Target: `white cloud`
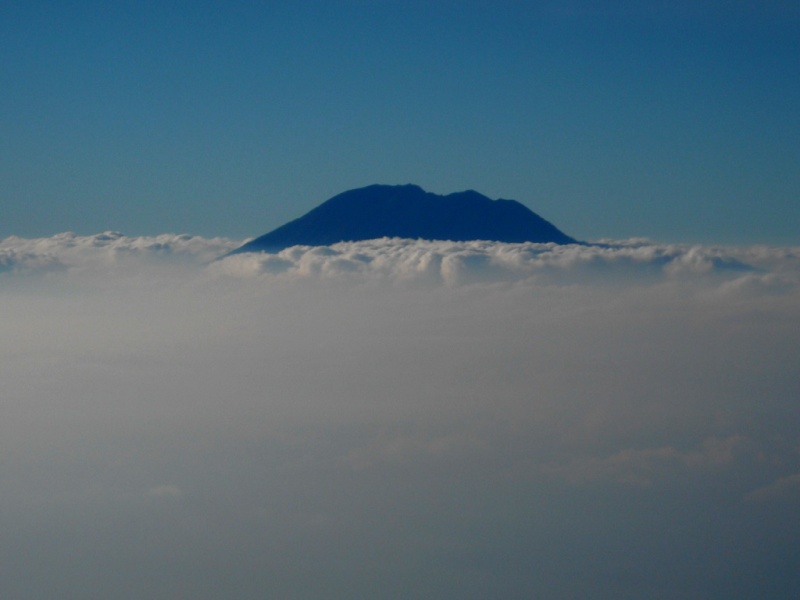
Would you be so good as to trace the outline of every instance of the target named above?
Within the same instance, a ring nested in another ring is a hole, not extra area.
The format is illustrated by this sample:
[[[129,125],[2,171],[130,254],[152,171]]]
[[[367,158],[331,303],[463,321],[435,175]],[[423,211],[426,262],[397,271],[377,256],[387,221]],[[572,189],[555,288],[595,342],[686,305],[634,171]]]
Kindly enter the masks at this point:
[[[131,597],[375,597],[485,598],[569,597],[578,588],[600,598],[645,597],[656,587],[664,597],[683,597],[677,581],[693,581],[707,598],[730,598],[729,580],[749,594],[770,577],[779,591],[797,589],[781,558],[798,551],[797,537],[785,535],[797,522],[789,506],[800,467],[797,360],[800,343],[800,251],[791,248],[682,246],[635,240],[587,246],[377,240],[322,248],[290,248],[276,255],[237,255],[213,262],[239,242],[171,235],[142,238],[61,235],[45,240],[0,240],[0,371],[3,417],[0,421],[1,556],[12,557],[29,547],[30,557],[0,564],[0,591],[27,589],[27,598],[108,597],[112,590],[129,589]],[[731,564],[711,559],[736,547]],[[675,577],[655,577],[667,563]],[[790,502],[766,502],[777,493]]]
[[[785,272],[784,282],[796,282],[800,269],[800,249],[755,247],[749,248],[733,248],[654,244],[641,240],[617,242],[605,241],[600,245],[506,244],[491,242],[432,242],[383,238],[364,242],[339,243],[329,247],[293,247],[276,254],[238,254],[217,262],[212,267],[215,272],[246,277],[261,276],[288,279],[315,277],[330,278],[377,278],[397,281],[442,282],[451,286],[480,281],[508,281],[535,278],[542,283],[597,282],[604,278],[616,282],[645,276],[658,278],[715,277],[732,280],[746,277],[753,280],[767,273]]]
[[[118,232],[107,232],[95,235],[81,236],[67,232],[48,238],[25,239],[13,236],[0,240],[0,271],[11,270],[18,272],[38,272],[71,268],[83,268],[95,266],[106,267],[133,258],[138,260],[171,257],[191,258],[200,263],[211,261],[238,246],[240,242],[219,238],[209,239],[183,234],[165,234],[149,237],[130,237]]]

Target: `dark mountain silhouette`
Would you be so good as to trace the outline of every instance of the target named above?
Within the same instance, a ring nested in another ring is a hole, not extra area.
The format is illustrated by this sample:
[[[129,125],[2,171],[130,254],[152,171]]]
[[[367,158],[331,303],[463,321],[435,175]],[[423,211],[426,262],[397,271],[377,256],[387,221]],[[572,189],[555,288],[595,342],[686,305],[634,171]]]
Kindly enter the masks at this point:
[[[229,254],[248,252],[276,252],[294,245],[328,245],[343,241],[355,241],[386,237],[455,241],[486,240],[505,242],[530,242],[568,244],[577,242],[517,201],[511,200],[492,200],[474,191],[466,191],[443,196],[427,192],[415,185],[372,185],[367,187],[346,191],[328,200],[303,216],[245,244]]]

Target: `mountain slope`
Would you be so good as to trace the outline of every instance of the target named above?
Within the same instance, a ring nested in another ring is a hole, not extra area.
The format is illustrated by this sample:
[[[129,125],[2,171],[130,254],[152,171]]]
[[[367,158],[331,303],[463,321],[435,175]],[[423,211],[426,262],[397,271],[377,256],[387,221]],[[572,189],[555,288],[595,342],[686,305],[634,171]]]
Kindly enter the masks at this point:
[[[372,185],[367,187],[346,191],[328,200],[303,216],[249,242],[235,250],[231,254],[246,252],[276,252],[293,245],[328,245],[343,241],[354,241],[386,237],[463,241],[480,239],[507,242],[553,242],[561,244],[577,242],[515,200],[492,200],[474,191],[466,191],[443,196],[427,192],[415,185]]]

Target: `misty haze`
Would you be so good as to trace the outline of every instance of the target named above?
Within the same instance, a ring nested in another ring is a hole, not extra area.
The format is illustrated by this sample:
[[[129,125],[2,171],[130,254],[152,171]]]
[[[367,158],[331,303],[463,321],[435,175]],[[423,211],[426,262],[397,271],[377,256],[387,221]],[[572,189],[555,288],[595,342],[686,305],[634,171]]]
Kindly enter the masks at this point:
[[[216,258],[239,246],[240,241],[169,235],[136,239],[112,232],[94,236],[67,234],[41,239],[8,238],[0,242],[3,404],[0,589],[7,598],[455,598],[788,598],[796,590],[800,485],[797,355],[800,339],[800,251],[788,248],[661,245],[637,239],[594,246],[383,239]]]

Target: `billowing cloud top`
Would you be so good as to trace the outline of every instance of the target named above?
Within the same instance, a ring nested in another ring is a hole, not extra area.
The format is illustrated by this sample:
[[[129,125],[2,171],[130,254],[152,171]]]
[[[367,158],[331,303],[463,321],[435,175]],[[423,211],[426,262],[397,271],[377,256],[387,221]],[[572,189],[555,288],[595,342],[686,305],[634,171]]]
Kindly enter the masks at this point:
[[[27,239],[13,236],[0,240],[0,271],[30,272],[58,270],[119,263],[127,258],[135,257],[146,260],[168,257],[186,257],[199,261],[209,261],[236,246],[237,242],[220,238],[209,239],[182,234],[167,234],[151,237],[129,237],[117,232],[109,232],[81,237],[69,231],[49,238]]]
[[[0,240],[0,272],[32,273],[65,270],[100,269],[123,264],[151,264],[168,258],[207,266],[208,273],[249,278],[289,280],[308,279],[378,280],[458,285],[483,281],[513,281],[530,279],[540,283],[599,282],[604,279],[615,284],[626,279],[652,283],[653,279],[692,276],[739,281],[741,285],[792,286],[800,271],[800,248],[745,247],[660,244],[641,239],[617,241],[603,240],[595,244],[567,245],[526,243],[510,244],[485,241],[459,242],[428,241],[384,238],[360,242],[348,242],[319,247],[295,246],[276,254],[258,253],[241,254],[215,260],[242,242],[220,238],[209,239],[182,234],[166,234],[150,237],[129,237],[115,231],[88,236],[65,233],[48,238],[30,239],[11,237]]]
[[[645,240],[607,241],[592,245],[567,245],[526,243],[514,244],[481,241],[465,242],[420,241],[383,238],[364,242],[339,243],[328,247],[293,247],[276,254],[247,254],[228,257],[214,267],[218,271],[242,276],[273,275],[287,278],[308,277],[337,278],[378,278],[399,281],[429,281],[453,285],[486,280],[509,281],[532,278],[542,282],[582,281],[586,278],[611,277],[613,281],[644,276],[672,278],[691,275],[739,278],[746,274],[783,273],[789,281],[796,275],[800,256],[800,249],[757,247],[743,248],[653,244]]]
[[[767,580],[772,598],[792,598],[800,584],[792,557],[800,554],[800,377],[800,249],[660,244],[638,239],[569,246],[383,239],[321,247],[293,247],[276,254],[245,254],[216,259],[242,242],[171,234],[141,238],[106,233],[0,240],[0,370],[3,416],[0,420],[0,557],[0,596],[40,599],[130,596],[154,598],[326,598],[385,597],[477,598],[761,597]]]

